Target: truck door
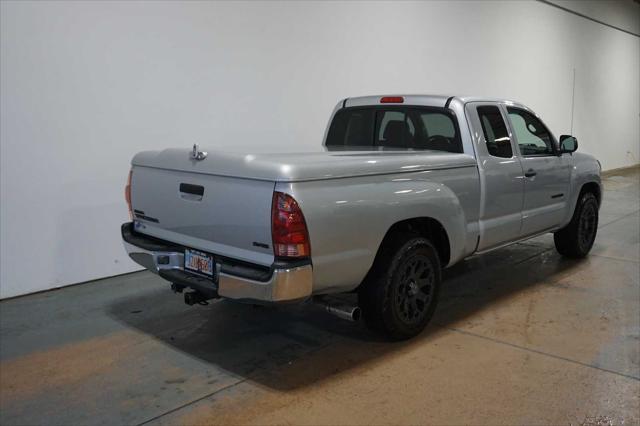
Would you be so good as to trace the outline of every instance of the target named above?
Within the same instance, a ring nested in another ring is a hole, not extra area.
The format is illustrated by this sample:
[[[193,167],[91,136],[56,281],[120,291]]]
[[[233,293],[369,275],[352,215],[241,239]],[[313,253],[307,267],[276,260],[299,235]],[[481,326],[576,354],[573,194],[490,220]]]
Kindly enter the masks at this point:
[[[566,211],[571,170],[572,165],[569,156],[559,156],[555,140],[551,133],[542,122],[532,113],[524,109],[511,106],[506,106],[512,135],[516,142],[523,170],[524,179],[524,201],[521,237],[543,232],[557,226],[563,221]]]
[[[470,121],[479,170],[481,187],[480,226],[480,238],[477,250],[482,251],[517,239],[520,235],[522,219],[523,191],[523,170],[507,128],[505,113],[496,103],[484,102],[475,102],[466,104],[466,114]]]

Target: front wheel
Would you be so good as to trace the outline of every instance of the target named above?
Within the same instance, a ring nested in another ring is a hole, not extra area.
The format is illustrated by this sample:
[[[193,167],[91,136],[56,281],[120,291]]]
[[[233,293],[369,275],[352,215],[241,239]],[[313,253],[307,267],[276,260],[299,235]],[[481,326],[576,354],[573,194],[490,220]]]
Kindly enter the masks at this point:
[[[399,235],[384,247],[372,269],[363,283],[359,293],[359,301],[365,321],[370,328],[394,340],[408,339],[420,333],[431,319],[436,308],[441,279],[441,266],[436,249],[427,239],[412,235]]]
[[[554,242],[557,250],[562,256],[573,258],[581,258],[586,256],[592,248],[596,237],[598,225],[598,203],[597,199],[593,193],[583,193],[578,201],[574,214],[570,223],[564,228],[558,231],[554,235]]]

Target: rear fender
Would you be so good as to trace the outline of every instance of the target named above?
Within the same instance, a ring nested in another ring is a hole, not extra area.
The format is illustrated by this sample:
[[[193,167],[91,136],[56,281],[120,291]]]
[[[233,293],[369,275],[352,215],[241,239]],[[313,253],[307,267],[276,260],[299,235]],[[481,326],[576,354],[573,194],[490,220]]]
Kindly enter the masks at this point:
[[[426,171],[409,174],[342,179],[276,184],[276,190],[290,194],[297,200],[303,212],[309,230],[314,278],[314,293],[318,294],[351,290],[358,286],[373,264],[377,252],[386,234],[393,225],[404,220],[423,217],[435,219],[445,228],[450,244],[450,265],[463,258],[467,250],[467,229],[464,209],[455,193],[443,183],[424,180],[432,172]],[[447,174],[457,172],[450,169]]]

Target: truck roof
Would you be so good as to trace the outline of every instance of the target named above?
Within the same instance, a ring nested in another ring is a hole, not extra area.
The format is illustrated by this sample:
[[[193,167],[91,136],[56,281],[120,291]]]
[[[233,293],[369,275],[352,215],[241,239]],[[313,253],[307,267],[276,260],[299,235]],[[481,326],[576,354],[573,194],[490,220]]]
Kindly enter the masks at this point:
[[[412,94],[408,95],[372,95],[368,96],[352,97],[345,99],[342,103],[342,107],[364,106],[379,105],[382,97],[400,97],[404,98],[404,104],[413,105],[421,105],[426,106],[443,107],[454,100],[465,104],[469,102],[503,102],[515,105],[525,106],[518,102],[508,99],[472,96],[439,95],[419,94]]]

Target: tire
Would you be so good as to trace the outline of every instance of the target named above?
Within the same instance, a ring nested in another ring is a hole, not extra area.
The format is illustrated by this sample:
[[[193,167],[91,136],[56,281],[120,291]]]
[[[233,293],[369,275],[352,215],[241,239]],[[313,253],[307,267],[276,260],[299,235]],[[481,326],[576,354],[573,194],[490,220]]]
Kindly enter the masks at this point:
[[[419,334],[426,326],[433,315],[437,304],[441,280],[441,264],[436,250],[429,240],[412,234],[402,234],[397,236],[384,246],[373,267],[365,279],[359,291],[359,302],[364,320],[368,327],[392,340],[404,340]]]
[[[598,227],[598,213],[599,207],[597,199],[593,193],[588,192],[581,195],[578,202],[570,223],[565,227],[558,231],[554,235],[554,241],[557,251],[562,255],[569,258],[583,258],[588,254],[594,243]]]

